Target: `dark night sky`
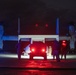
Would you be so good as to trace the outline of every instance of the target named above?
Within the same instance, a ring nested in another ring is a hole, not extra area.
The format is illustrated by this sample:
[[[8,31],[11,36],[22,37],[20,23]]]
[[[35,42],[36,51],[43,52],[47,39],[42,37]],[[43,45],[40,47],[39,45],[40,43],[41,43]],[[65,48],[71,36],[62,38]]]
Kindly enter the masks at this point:
[[[76,25],[76,0],[0,0],[0,22],[2,22],[4,26],[5,30],[5,34],[8,35],[13,35],[17,34],[17,20],[18,16],[20,17],[21,21],[21,33],[24,34],[55,34],[55,22],[57,17],[61,18],[60,19],[60,34],[61,34],[65,35],[67,32],[67,26],[68,22],[73,21]],[[35,27],[36,22],[37,23],[39,24],[38,28]],[[45,25],[47,22],[49,26],[48,27],[47,29],[45,26]],[[65,29],[65,33],[64,31]]]

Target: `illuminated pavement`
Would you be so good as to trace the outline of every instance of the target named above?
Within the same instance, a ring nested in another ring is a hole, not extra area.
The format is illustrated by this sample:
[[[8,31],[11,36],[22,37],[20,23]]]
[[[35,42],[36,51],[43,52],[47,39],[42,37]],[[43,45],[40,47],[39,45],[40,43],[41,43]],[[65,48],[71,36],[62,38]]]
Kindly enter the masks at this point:
[[[65,60],[61,60],[60,62],[56,62],[56,60],[53,60],[52,57],[53,56],[47,57],[47,60],[43,60],[43,58],[41,57],[39,58],[35,57],[34,60],[29,60],[29,56],[21,56],[21,60],[18,60],[17,55],[18,54],[0,54],[0,68],[15,68],[20,69],[18,68],[25,69],[45,69],[43,70],[47,69],[51,70],[49,69],[72,69],[76,68],[76,55],[67,55],[67,59]]]
[[[67,60],[61,60],[61,62],[56,62],[56,60],[52,60],[52,57],[47,57],[48,59],[47,60],[43,60],[43,58],[42,57],[38,58],[35,57],[34,60],[29,60],[29,56],[22,56],[21,60],[18,60],[17,55],[18,54],[0,54],[0,75],[76,75],[76,69],[75,71],[76,67],[76,55],[67,55]]]

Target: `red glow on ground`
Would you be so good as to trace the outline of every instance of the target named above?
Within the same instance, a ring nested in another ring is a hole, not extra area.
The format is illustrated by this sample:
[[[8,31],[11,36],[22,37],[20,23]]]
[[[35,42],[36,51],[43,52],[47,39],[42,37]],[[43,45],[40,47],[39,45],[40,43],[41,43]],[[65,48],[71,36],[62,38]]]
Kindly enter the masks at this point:
[[[44,25],[47,27],[48,27],[48,24]]]
[[[34,25],[37,27],[38,27],[38,24]]]

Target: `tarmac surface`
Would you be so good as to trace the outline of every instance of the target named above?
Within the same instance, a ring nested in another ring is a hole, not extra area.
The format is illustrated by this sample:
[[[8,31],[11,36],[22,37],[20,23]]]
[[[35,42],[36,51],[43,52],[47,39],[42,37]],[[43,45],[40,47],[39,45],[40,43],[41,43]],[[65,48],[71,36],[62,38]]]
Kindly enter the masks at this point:
[[[0,54],[0,75],[76,75],[76,55],[67,56],[67,59],[65,60],[63,59],[59,61],[61,62],[56,62],[58,61],[51,59],[53,58],[48,58],[47,60],[41,59],[37,59],[29,60],[28,57],[24,58],[21,58],[21,60],[18,60],[17,55],[7,54]]]
[[[18,68],[25,69],[75,69],[76,67],[76,57],[75,59],[76,55],[70,55],[74,57],[72,58],[67,58],[66,60],[64,59],[60,60],[60,62],[55,61],[57,60],[49,59],[46,60],[42,59],[36,59],[30,60],[26,58],[21,58],[21,60],[18,60],[17,56],[16,58],[10,57],[12,58],[5,57],[7,56],[3,57],[1,56],[2,54],[0,54],[0,68],[15,68],[20,69]],[[6,55],[11,55],[12,54],[8,54]],[[7,54],[4,54],[5,55]]]

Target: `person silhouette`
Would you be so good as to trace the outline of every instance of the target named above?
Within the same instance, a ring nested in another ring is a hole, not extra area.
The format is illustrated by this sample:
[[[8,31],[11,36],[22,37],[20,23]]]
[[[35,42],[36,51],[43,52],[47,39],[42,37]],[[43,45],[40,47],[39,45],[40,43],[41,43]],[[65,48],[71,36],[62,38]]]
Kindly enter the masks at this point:
[[[52,52],[53,58],[54,60],[56,56],[56,58],[57,62],[60,62],[59,53],[59,42],[56,40],[55,39],[52,47]]]

